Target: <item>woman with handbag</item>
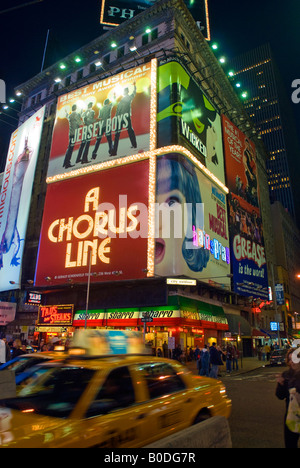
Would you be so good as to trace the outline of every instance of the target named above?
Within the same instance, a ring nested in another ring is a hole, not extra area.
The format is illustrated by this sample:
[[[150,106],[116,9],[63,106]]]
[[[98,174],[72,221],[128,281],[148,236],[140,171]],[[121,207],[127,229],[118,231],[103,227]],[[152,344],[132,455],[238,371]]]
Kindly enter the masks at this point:
[[[284,428],[285,448],[297,448],[300,434],[300,361],[296,349],[290,349],[287,354],[287,364],[289,369],[277,377],[277,381],[276,396],[281,400],[286,400],[286,410],[284,422]]]

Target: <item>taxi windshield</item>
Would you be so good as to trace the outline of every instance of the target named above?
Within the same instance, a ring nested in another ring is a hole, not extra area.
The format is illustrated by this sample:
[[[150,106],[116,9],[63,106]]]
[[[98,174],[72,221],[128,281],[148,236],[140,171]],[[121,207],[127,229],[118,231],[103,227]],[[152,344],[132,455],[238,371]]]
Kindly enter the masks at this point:
[[[53,366],[42,372],[30,383],[23,388],[19,393],[17,398],[4,401],[4,406],[12,409],[16,409],[26,413],[32,413],[61,418],[66,418],[70,415],[93,376],[95,371],[91,369],[74,366]]]

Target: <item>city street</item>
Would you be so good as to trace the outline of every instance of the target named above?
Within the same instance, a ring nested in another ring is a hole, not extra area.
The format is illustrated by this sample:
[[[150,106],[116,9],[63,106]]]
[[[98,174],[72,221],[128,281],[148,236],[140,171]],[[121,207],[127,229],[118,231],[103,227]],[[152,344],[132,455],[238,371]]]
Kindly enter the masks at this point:
[[[227,389],[227,393],[232,400],[232,413],[229,421],[231,432],[233,448],[284,448],[283,431],[283,421],[285,409],[285,402],[277,399],[275,395],[276,383],[276,374],[280,373],[285,369],[266,366],[248,373],[238,375],[224,376],[222,379],[225,384]]]

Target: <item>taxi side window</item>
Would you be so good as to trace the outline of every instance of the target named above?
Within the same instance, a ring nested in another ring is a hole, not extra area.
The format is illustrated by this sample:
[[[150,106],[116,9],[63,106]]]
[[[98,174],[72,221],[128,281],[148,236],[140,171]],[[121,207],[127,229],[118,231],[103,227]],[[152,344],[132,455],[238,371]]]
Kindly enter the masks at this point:
[[[124,366],[111,371],[96,396],[94,401],[88,410],[86,417],[91,417],[98,416],[131,406],[135,403],[135,398],[134,389],[130,373],[128,367]]]
[[[164,363],[156,363],[154,364],[148,364],[139,366],[139,370],[143,373],[150,395],[150,399],[155,399],[167,394],[174,393],[184,390],[186,387],[180,376],[178,376],[174,368],[170,364]]]

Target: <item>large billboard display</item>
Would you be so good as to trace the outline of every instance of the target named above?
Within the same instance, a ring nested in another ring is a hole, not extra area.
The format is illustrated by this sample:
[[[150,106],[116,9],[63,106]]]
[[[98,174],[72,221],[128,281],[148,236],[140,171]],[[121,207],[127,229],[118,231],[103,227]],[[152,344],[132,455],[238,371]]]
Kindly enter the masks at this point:
[[[144,152],[150,150],[150,121],[151,99],[151,61],[138,67],[124,71],[118,74],[88,85],[67,94],[58,97],[58,101],[48,171],[48,177],[78,169],[112,159]]]
[[[226,116],[222,116],[223,120],[224,146],[227,183],[230,193],[228,197],[229,207],[229,225],[234,291],[242,295],[257,297],[268,300],[268,285],[267,268],[264,245],[263,228],[259,204],[259,188],[258,184],[255,146]]]
[[[86,283],[90,272],[91,282],[96,282],[145,278],[147,270],[149,160],[138,162],[73,178],[60,182],[49,184],[46,197],[35,280],[35,285],[40,286],[73,283]]]
[[[135,0],[131,1],[125,0],[101,0],[101,8],[100,23],[109,26],[117,26],[125,21],[130,19],[155,4],[156,0]],[[185,3],[197,23],[200,30],[206,39],[210,41],[210,28],[209,19],[208,0],[185,0]]]
[[[157,117],[158,125],[158,147],[167,146],[171,144],[179,144],[186,147],[199,158],[200,161],[223,183],[225,182],[224,163],[222,136],[221,117],[198,85],[179,61],[174,59],[165,63],[161,63],[158,69],[158,113]]]
[[[192,164],[186,157],[177,153],[163,155],[157,159],[156,241],[155,258],[155,274],[162,276],[178,276],[182,275],[216,285],[230,287],[230,260],[229,241],[227,221],[227,211],[226,194],[197,167]]]
[[[14,132],[11,137],[3,180],[2,189],[0,199],[0,291],[16,289],[20,289],[22,259],[25,241],[34,178],[39,150],[44,118],[45,107],[43,107],[31,117]]]

